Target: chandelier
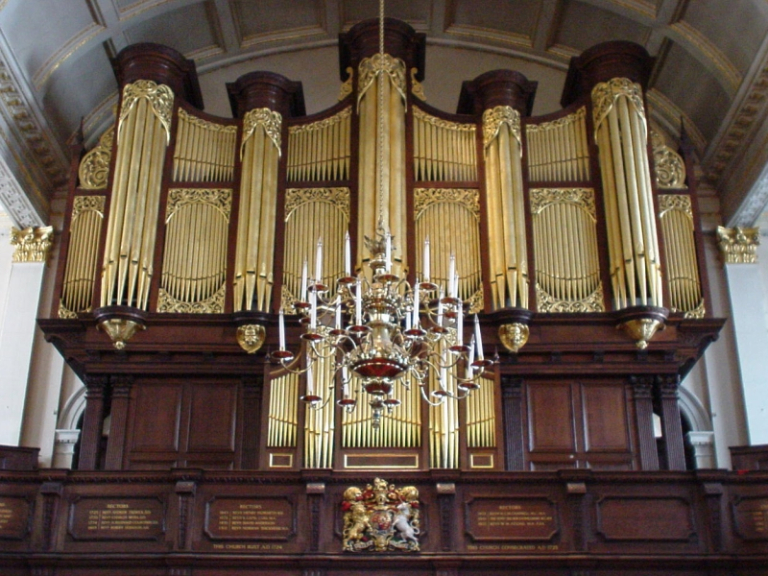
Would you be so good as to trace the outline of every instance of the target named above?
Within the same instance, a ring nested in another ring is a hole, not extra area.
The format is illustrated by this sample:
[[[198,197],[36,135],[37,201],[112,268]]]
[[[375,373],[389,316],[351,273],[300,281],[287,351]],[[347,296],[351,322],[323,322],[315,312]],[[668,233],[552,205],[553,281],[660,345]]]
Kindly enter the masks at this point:
[[[345,274],[335,281],[335,291],[322,282],[322,238],[317,243],[314,275],[309,279],[306,260],[302,271],[301,296],[295,305],[305,329],[301,337],[305,344],[303,366],[295,362],[297,356],[286,348],[283,308],[279,313],[279,349],[271,353],[271,358],[289,372],[306,376],[306,394],[300,398],[312,408],[324,407],[331,397],[323,398],[315,387],[316,367],[320,359],[330,363],[334,372],[333,382],[340,380],[343,391],[337,405],[349,412],[355,411],[360,394],[357,385],[367,394],[372,416],[372,428],[378,428],[383,414],[390,412],[402,402],[395,397],[395,386],[398,382],[406,389],[417,384],[422,398],[433,407],[449,400],[462,400],[478,387],[484,372],[494,362],[484,357],[480,325],[476,314],[470,340],[464,341],[465,310],[469,307],[458,295],[459,278],[454,254],[449,257],[447,292],[430,279],[430,247],[428,238],[424,242],[422,280],[412,285],[392,271],[393,238],[384,223],[383,198],[383,178],[379,173],[379,213],[378,226],[374,237],[365,236],[365,243],[370,255],[367,274],[352,275],[350,240],[346,233],[344,250]],[[378,72],[379,171],[383,169],[383,145],[384,123],[383,88],[384,72],[381,68]],[[379,1],[379,62],[384,61],[384,0]],[[336,393],[332,384],[327,395],[332,396]]]

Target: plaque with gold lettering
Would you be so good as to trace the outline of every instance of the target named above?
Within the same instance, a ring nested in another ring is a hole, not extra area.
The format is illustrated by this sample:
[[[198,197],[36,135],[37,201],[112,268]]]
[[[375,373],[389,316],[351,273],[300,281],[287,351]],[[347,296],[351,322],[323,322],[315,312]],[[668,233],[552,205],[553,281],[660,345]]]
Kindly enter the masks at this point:
[[[207,503],[205,517],[205,532],[211,540],[261,540],[284,541],[295,535],[295,522],[294,505],[288,498],[276,497],[232,498],[222,497],[213,499]]]
[[[558,532],[557,509],[556,504],[548,499],[542,498],[475,498],[466,503],[466,521],[467,533],[474,542],[502,541],[551,541]]]
[[[146,497],[128,498],[113,498],[83,497],[75,500],[70,504],[69,525],[68,532],[74,540],[154,540],[162,537],[165,531],[165,503],[159,498]]]
[[[5,496],[0,498],[0,539],[21,540],[28,534],[30,528],[31,514],[31,504],[27,499],[22,497]]]
[[[744,540],[753,541],[768,540],[768,498],[753,497],[751,498],[737,498],[733,504],[733,516],[736,534]]]

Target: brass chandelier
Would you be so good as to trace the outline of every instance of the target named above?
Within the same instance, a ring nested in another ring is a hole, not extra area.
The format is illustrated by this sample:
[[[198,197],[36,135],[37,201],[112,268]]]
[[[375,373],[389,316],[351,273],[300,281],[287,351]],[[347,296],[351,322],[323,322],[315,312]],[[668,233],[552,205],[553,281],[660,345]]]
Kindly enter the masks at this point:
[[[328,402],[315,388],[315,366],[319,360],[331,361],[335,376],[340,376],[342,392],[337,404],[350,413],[355,409],[360,390],[353,390],[357,384],[368,395],[373,428],[378,428],[383,414],[390,412],[401,403],[394,395],[397,381],[407,389],[414,384],[419,386],[421,397],[433,407],[449,399],[462,400],[480,386],[480,378],[493,362],[484,357],[480,326],[476,314],[471,338],[466,343],[464,336],[465,310],[469,307],[459,296],[455,255],[450,255],[447,292],[431,280],[429,239],[425,239],[421,280],[412,285],[392,271],[393,237],[385,227],[382,201],[384,177],[379,173],[379,216],[376,236],[364,238],[370,257],[368,274],[352,275],[349,233],[345,239],[345,274],[336,280],[335,291],[322,282],[322,239],[318,240],[313,278],[308,277],[306,261],[302,273],[301,296],[294,306],[299,311],[305,330],[301,337],[305,344],[303,366],[295,364],[296,355],[286,348],[283,310],[279,315],[279,349],[270,356],[288,372],[306,375],[306,394],[300,398],[312,408],[321,408]],[[383,143],[384,125],[383,86],[385,71],[382,66],[377,70],[379,123],[379,171],[383,170]],[[379,1],[379,62],[384,62],[384,0]],[[335,394],[333,384],[329,390],[329,396]]]

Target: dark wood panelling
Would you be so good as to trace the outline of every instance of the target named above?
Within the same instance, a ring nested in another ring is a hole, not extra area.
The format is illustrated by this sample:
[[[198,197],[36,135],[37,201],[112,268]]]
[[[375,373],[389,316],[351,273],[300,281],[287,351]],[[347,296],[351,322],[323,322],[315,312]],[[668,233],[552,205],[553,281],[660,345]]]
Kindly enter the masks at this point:
[[[529,445],[531,452],[548,451],[573,451],[577,449],[574,433],[573,420],[573,408],[570,384],[546,383],[528,384]]]
[[[581,389],[584,426],[585,451],[590,452],[619,451],[629,451],[628,424],[626,414],[627,401],[624,386],[608,385],[583,385]]]
[[[237,385],[198,384],[189,389],[190,399],[189,405],[190,413],[188,432],[187,452],[201,451],[235,451],[235,421],[237,401]],[[199,425],[204,422],[204,426]]]
[[[129,444],[129,451],[133,453],[148,452],[175,451],[179,450],[179,425],[181,409],[182,385],[169,383],[146,386],[138,386],[134,388],[132,417],[133,431]]]

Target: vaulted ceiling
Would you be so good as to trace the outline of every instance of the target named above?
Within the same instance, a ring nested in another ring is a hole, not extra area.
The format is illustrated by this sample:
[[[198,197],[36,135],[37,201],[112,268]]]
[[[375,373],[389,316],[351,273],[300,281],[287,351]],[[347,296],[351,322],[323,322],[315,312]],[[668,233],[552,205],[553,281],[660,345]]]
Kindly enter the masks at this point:
[[[427,37],[427,95],[433,105],[452,111],[459,93],[445,94],[445,77],[463,71],[462,62],[476,64],[479,68],[454,80],[456,85],[487,70],[481,67],[503,61],[518,62],[530,79],[540,81],[535,115],[554,111],[570,57],[602,41],[620,39],[636,41],[656,57],[648,97],[653,122],[671,135],[678,133],[681,119],[697,150],[704,176],[719,195],[724,221],[733,226],[764,222],[768,193],[768,2],[762,0],[395,0],[387,0],[387,15],[404,20]],[[328,107],[337,84],[314,100],[307,83],[338,82],[334,47],[339,34],[360,20],[377,16],[377,1],[367,0],[0,0],[0,200],[17,225],[38,225],[48,220],[52,194],[65,186],[70,164],[67,148],[83,119],[86,138],[92,142],[111,120],[118,92],[109,59],[130,43],[149,41],[169,45],[196,62],[209,112],[226,114],[223,80],[232,81],[243,72],[276,65],[275,57],[289,55],[292,62],[304,61],[308,77],[288,77],[303,81],[309,111]]]

